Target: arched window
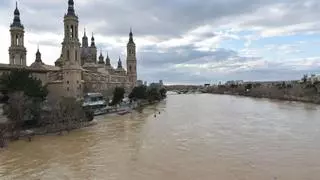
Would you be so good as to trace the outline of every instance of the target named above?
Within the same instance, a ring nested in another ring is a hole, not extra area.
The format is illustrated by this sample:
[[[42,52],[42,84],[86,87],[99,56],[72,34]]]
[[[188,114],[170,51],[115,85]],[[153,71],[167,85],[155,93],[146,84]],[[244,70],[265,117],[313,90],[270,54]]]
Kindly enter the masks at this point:
[[[75,50],[75,61],[77,62],[78,61],[78,57],[77,50]]]
[[[16,35],[16,40],[15,38],[16,44],[17,45],[19,45],[19,37],[20,36]]]
[[[66,37],[70,36],[69,35],[69,30],[70,32],[68,24],[65,29]]]
[[[78,37],[78,26],[75,26],[75,37]]]
[[[74,36],[74,29],[73,25],[71,25],[70,32],[70,37],[73,38]]]
[[[133,71],[132,70],[131,64],[129,67],[129,72]]]
[[[70,53],[68,49],[67,51],[67,59],[69,62],[70,58]]]

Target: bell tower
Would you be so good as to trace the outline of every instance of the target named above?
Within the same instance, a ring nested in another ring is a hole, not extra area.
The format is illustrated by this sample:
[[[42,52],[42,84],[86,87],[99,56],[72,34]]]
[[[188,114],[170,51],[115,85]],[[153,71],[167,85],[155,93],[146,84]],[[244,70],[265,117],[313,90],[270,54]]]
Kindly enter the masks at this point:
[[[62,43],[62,62],[63,80],[64,96],[78,98],[82,97],[82,71],[80,63],[80,44],[78,36],[78,22],[79,24],[78,18],[74,10],[74,0],[68,0],[68,10],[64,17],[64,39]]]
[[[26,66],[26,56],[27,52],[25,47],[24,46],[24,27],[21,23],[20,17],[20,13],[19,11],[17,1],[16,3],[16,7],[14,13],[14,17],[13,22],[10,26],[11,41],[11,45],[9,48],[9,64],[12,65],[17,65]]]
[[[132,87],[134,87],[136,85],[137,77],[137,72],[136,68],[137,64],[136,57],[136,48],[135,44],[133,40],[133,36],[132,29],[130,29],[129,38],[129,40],[127,46],[127,75],[129,79],[130,85]]]

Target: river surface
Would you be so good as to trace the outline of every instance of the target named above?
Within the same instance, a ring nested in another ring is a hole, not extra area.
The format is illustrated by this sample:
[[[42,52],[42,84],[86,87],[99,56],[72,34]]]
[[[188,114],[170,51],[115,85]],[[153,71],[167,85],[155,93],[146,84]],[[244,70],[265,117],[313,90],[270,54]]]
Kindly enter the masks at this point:
[[[320,106],[308,104],[222,95],[198,94],[196,95],[169,95],[165,101],[157,105],[148,107],[141,112],[136,112],[122,116],[110,115],[97,117],[98,124],[88,128],[77,130],[62,136],[36,136],[32,142],[20,141],[9,144],[9,148],[0,152],[0,180],[14,179],[21,180],[126,180],[276,180],[320,180]]]

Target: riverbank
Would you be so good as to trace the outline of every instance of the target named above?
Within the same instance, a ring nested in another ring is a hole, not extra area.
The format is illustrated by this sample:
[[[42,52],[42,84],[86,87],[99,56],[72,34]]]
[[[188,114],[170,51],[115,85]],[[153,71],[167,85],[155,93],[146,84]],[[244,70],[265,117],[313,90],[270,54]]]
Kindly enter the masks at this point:
[[[8,143],[9,142],[17,140],[23,140],[32,141],[32,137],[35,136],[40,136],[47,135],[45,136],[56,135],[61,135],[65,133],[68,133],[73,130],[81,129],[93,126],[99,123],[98,122],[97,120],[93,119],[92,121],[80,121],[78,122],[76,121],[71,124],[65,123],[60,123],[50,124],[46,126],[39,127],[33,128],[28,128],[20,131],[19,136],[18,138],[14,138],[14,134],[13,133],[9,131],[10,123],[7,121],[2,120],[0,123],[0,144],[0,148],[7,147]],[[150,105],[160,102],[161,101],[148,102],[150,101],[148,101],[143,100],[138,102],[131,104],[129,108],[132,110],[138,110],[138,111]],[[120,112],[122,108],[120,107],[116,107],[110,112],[102,115],[116,114],[120,116],[122,116],[116,113]],[[5,131],[1,131],[2,130],[1,126],[5,126],[7,127]],[[3,119],[6,117],[2,117]]]
[[[65,124],[61,123],[48,126],[25,129],[20,131],[18,137],[15,137],[16,134],[7,130],[6,131],[2,131],[0,135],[0,148],[7,147],[8,142],[9,142],[17,140],[24,140],[31,141],[34,136],[51,135],[61,135],[67,132],[68,133],[73,130],[81,129],[89,127],[97,124],[98,123],[95,119],[91,121],[85,121],[77,123],[71,124]],[[8,130],[8,128],[11,124],[8,122],[1,122],[0,126],[6,126]]]
[[[276,85],[274,86],[254,86],[248,89],[244,86],[221,86],[211,87],[207,89],[206,93],[219,94],[236,95],[241,96],[257,98],[264,98],[280,100],[287,101],[294,101],[303,102],[307,103],[320,104],[320,96],[319,92],[320,88],[316,86],[305,85],[301,84],[295,84],[297,85],[285,86]]]

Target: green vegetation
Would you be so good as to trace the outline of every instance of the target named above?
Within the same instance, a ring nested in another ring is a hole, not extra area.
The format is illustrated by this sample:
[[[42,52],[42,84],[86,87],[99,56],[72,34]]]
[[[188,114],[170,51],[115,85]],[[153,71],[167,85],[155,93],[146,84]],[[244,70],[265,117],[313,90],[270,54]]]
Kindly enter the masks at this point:
[[[41,81],[31,76],[31,73],[23,69],[13,70],[9,73],[4,73],[0,78],[0,90],[4,96],[2,102],[6,103],[3,108],[4,108],[4,113],[12,125],[12,129],[13,137],[17,139],[19,136],[21,129],[28,124],[33,126],[37,124],[40,117],[40,112],[41,104],[45,99],[48,93],[47,87],[42,85]]]
[[[21,70],[13,70],[9,73],[5,73],[0,77],[0,81],[1,87],[0,85],[0,90],[2,94],[7,95],[10,93],[19,92],[23,92],[27,97],[38,99],[43,101],[46,97],[48,93],[47,87],[46,86],[42,86],[41,80],[39,80],[31,76],[30,72],[27,71],[23,69],[19,69]]]
[[[160,90],[156,87],[149,87],[147,91],[147,100],[151,103],[155,102],[156,101],[160,101],[161,99]]]
[[[35,128],[38,132],[42,129],[46,129],[46,132],[60,132],[65,130],[69,131],[78,127],[84,126],[86,122],[92,120],[92,113],[83,110],[80,102],[72,98],[64,98],[53,100],[51,99],[47,100],[48,91],[46,86],[42,86],[41,81],[31,76],[31,73],[25,70],[22,69],[18,70],[14,70],[9,73],[3,74],[0,78],[0,83],[1,85],[0,90],[3,94],[5,98],[1,101],[5,103],[3,106],[3,112],[9,121],[5,124],[0,124],[0,147],[4,147],[4,137],[6,134],[14,140],[19,139],[21,132],[26,129]]]
[[[207,91],[208,93],[225,94],[230,94],[246,96],[262,98],[266,98],[283,100],[298,101],[308,102],[320,104],[320,82],[310,82],[305,74],[299,83],[299,81],[289,82],[282,82],[265,84],[261,83],[249,83],[241,85],[236,84],[226,85],[213,86],[208,88]]]
[[[116,87],[113,92],[113,98],[111,104],[112,105],[116,105],[122,102],[123,98],[124,98],[125,90],[124,88],[120,87]]]
[[[142,100],[148,101],[148,102],[152,103],[156,101],[160,101],[160,100],[165,98],[166,96],[166,91],[167,93],[166,88],[155,85],[153,85],[152,84],[148,87],[144,86],[144,85],[133,88],[132,92],[129,94],[129,98],[133,101]]]
[[[140,86],[134,87],[129,95],[129,99],[133,100],[133,101],[145,99],[147,98],[147,86],[142,85]]]
[[[160,92],[161,99],[162,98],[166,98],[167,94],[166,96],[167,90],[165,88],[161,88],[159,92]]]

